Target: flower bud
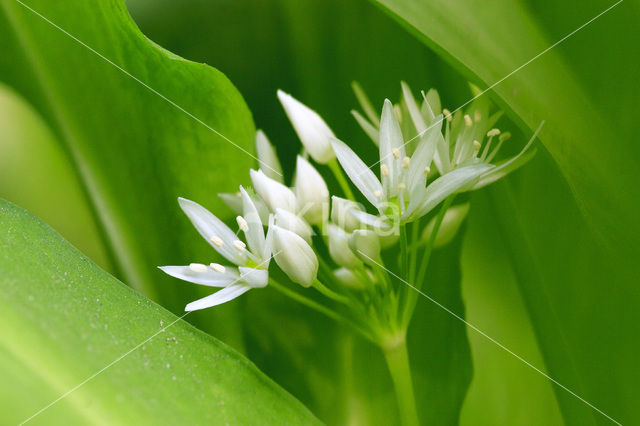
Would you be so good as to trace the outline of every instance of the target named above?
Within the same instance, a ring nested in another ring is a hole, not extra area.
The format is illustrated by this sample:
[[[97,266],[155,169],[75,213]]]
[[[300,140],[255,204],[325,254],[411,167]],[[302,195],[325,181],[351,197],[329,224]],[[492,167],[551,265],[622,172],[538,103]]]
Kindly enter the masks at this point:
[[[263,171],[266,175],[280,183],[283,183],[283,178],[282,169],[275,150],[262,130],[258,130],[256,133],[256,151],[259,163],[259,169]]]
[[[360,258],[364,262],[373,266],[378,266],[381,260],[380,255],[381,246],[380,245],[379,238],[375,232],[370,230],[355,230],[352,234],[349,240],[349,245],[354,254]]]
[[[302,237],[307,243],[311,244],[311,238],[313,233],[312,229],[307,222],[306,222],[297,215],[288,211],[277,208],[275,216],[275,224],[280,227],[293,232]]]
[[[315,112],[285,92],[278,90],[277,95],[302,144],[316,162],[325,164],[335,157],[331,144],[331,139],[335,137],[332,131],[320,116]]]
[[[274,212],[278,207],[291,212],[295,212],[296,206],[296,198],[292,191],[284,185],[268,177],[265,173],[260,170],[259,171],[251,170],[250,174],[254,189],[266,204],[270,211]]]
[[[352,210],[361,210],[359,204],[353,201],[335,196],[332,196],[331,220],[338,225],[349,232],[355,230],[361,226],[360,222],[356,216],[352,214]]]
[[[340,227],[331,223],[328,226],[328,239],[329,253],[334,261],[341,266],[349,268],[353,268],[362,263],[349,247],[349,234]]]
[[[298,206],[298,210],[310,224],[317,225],[322,225],[325,214],[325,209],[328,210],[329,196],[329,191],[323,178],[313,166],[306,160],[299,155],[297,159],[295,183],[295,190]]]
[[[294,282],[306,287],[311,286],[317,276],[318,268],[318,260],[311,246],[301,237],[293,232],[274,225],[273,227],[274,259],[283,272]]]
[[[433,244],[433,248],[438,248],[448,244],[453,240],[467,215],[470,207],[469,202],[451,207],[446,211]],[[436,218],[433,218],[425,228],[422,234],[422,241],[428,241],[434,229]]]

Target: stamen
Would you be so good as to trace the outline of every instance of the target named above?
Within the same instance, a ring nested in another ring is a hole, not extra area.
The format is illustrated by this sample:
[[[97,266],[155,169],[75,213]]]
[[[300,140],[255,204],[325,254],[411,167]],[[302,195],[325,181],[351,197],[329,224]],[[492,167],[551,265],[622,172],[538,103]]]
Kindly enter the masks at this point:
[[[500,130],[496,128],[495,128],[488,131],[487,134],[488,137],[492,137],[500,135]]]
[[[425,166],[424,173],[425,175],[429,174],[431,169],[430,168],[428,165],[426,168]]]
[[[402,163],[402,167],[405,169],[409,169],[410,165],[410,158],[408,157],[404,157]]]
[[[400,157],[400,153],[399,149],[395,148],[392,151],[392,153],[395,159],[398,159]]]
[[[450,122],[452,121],[452,115],[450,111],[448,109],[444,108],[442,111],[444,116],[447,121]]]
[[[503,142],[510,138],[511,136],[510,132],[505,132],[500,135],[499,140],[501,142]]]
[[[242,196],[241,191],[240,193],[239,191],[234,194],[239,198],[243,197]]]
[[[220,238],[216,236],[212,236],[210,239],[211,242],[215,245],[219,247],[222,247],[224,244],[223,240]]]
[[[401,183],[397,185],[397,189],[399,190],[403,190],[406,189],[406,185],[403,183]]]
[[[478,122],[479,121],[481,120],[482,116],[480,112],[481,111],[476,110],[474,113],[474,121]]]
[[[479,151],[481,147],[481,143],[476,140],[473,141],[474,149],[477,151]]]
[[[247,232],[249,229],[248,224],[245,219],[241,216],[237,216],[236,219],[239,229],[245,232]]]
[[[381,167],[381,172],[382,176],[389,176],[389,169],[387,165],[386,164],[382,164]]]
[[[376,198],[380,198],[382,194],[380,190],[376,190],[375,192],[374,190],[374,195]]]
[[[198,263],[191,263],[189,266],[189,267],[193,272],[202,273],[207,271],[207,269],[205,265]]]
[[[210,268],[219,273],[223,273],[227,270],[226,269],[224,266],[217,263],[210,263]]]
[[[464,115],[464,119],[466,127],[471,127],[473,124],[473,122],[470,116],[466,114]]]
[[[243,252],[246,248],[246,244],[243,242],[239,240],[235,240],[233,243],[234,247],[239,250]]]

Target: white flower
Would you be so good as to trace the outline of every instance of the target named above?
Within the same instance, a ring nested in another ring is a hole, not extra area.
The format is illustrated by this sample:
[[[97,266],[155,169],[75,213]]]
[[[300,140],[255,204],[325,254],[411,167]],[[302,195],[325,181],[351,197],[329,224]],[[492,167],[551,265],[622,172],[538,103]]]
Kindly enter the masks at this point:
[[[277,208],[280,208],[295,213],[297,208],[295,195],[287,186],[268,177],[265,173],[260,170],[259,171],[251,170],[250,175],[255,191],[261,198],[271,212],[275,212]]]
[[[277,95],[302,144],[316,162],[323,164],[327,163],[335,157],[331,146],[331,139],[335,137],[332,131],[320,116],[315,112],[285,92],[278,90]]]
[[[292,281],[308,288],[313,283],[316,278],[319,264],[315,252],[307,242],[301,237],[295,233],[275,225],[270,227],[273,233],[274,259],[278,265]]]
[[[209,211],[197,203],[180,197],[179,204],[198,231],[216,251],[236,266],[225,266],[215,263],[208,265],[193,263],[187,266],[165,266],[159,268],[166,273],[180,279],[194,283],[214,287],[223,287],[223,289],[209,296],[188,304],[184,310],[189,311],[207,308],[227,302],[239,296],[252,288],[266,287],[268,280],[268,267],[271,254],[271,237],[270,232],[265,236],[261,219],[255,204],[244,189],[240,187],[244,216],[238,216],[237,221],[245,236],[247,243],[242,242],[230,228]]]
[[[296,175],[294,184],[298,207],[298,211],[302,213],[304,217],[310,224],[317,225],[321,225],[325,219],[329,201],[329,191],[324,180],[318,171],[306,160],[302,157],[298,155],[296,166]]]
[[[442,138],[440,125],[433,126],[421,136],[413,153],[410,157],[406,154],[405,145],[393,106],[390,101],[386,100],[384,105],[381,119],[379,144],[380,158],[380,181],[375,175],[365,164],[347,145],[340,141],[334,139],[333,146],[338,160],[348,176],[369,202],[374,205],[383,216],[399,217],[403,220],[414,219],[413,213],[423,202],[430,201],[430,197],[440,198],[441,193],[425,193],[427,177],[436,149]],[[446,192],[440,201],[450,194]],[[450,185],[444,189],[453,189]]]
[[[256,133],[256,151],[259,163],[259,168],[269,177],[281,183],[283,182],[283,177],[281,165],[278,158],[275,150],[262,130],[258,130]]]

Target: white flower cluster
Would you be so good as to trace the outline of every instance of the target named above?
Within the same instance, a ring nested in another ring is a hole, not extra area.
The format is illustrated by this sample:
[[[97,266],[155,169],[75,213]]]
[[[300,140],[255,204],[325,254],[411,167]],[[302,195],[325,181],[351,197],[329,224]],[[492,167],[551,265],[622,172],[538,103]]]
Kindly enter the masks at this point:
[[[218,194],[237,215],[237,226],[244,234],[246,243],[239,239],[236,233],[210,212],[195,202],[180,198],[179,203],[200,234],[233,266],[193,263],[187,266],[166,266],[160,268],[167,274],[197,284],[223,288],[212,295],[188,304],[187,311],[211,307],[233,299],[252,288],[265,287],[269,282],[269,262],[272,256],[280,268],[292,281],[306,287],[314,285],[330,296],[334,293],[317,280],[319,266],[325,266],[324,273],[331,274],[331,280],[354,290],[378,281],[377,266],[381,260],[381,250],[398,244],[399,227],[420,220],[451,195],[480,188],[502,177],[528,160],[534,152],[528,150],[533,138],[518,155],[498,163],[492,163],[503,143],[510,136],[493,127],[501,113],[489,114],[489,102],[475,102],[465,111],[450,112],[442,108],[437,91],[422,92],[422,102],[416,101],[407,85],[402,83],[403,99],[397,106],[385,100],[380,118],[358,85],[354,87],[366,117],[357,112],[352,113],[365,132],[379,148],[378,177],[347,144],[337,139],[331,129],[317,113],[282,91],[278,91],[278,97],[304,148],[303,154],[298,156],[292,187],[286,186],[276,151],[262,131],[256,133],[256,149],[260,164],[259,170],[250,170],[253,191],[241,187],[237,194]],[[324,179],[308,159],[307,154],[316,164],[327,165],[342,185],[343,197],[332,196]],[[337,164],[336,159],[352,183],[375,209],[372,214],[355,199]],[[446,218],[442,224],[453,223],[459,225],[462,219]],[[331,260],[321,258],[322,252],[328,252]],[[410,139],[404,139],[408,134],[418,134]],[[325,245],[327,250],[318,250],[318,245]],[[451,212],[467,211],[463,208]]]

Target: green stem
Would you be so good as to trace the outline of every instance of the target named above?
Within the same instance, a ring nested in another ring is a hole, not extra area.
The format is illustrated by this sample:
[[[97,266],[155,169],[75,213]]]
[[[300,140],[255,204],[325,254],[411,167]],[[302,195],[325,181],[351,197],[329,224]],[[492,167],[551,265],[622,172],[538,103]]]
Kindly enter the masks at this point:
[[[400,239],[400,265],[401,275],[404,279],[408,279],[408,263],[407,240],[407,236],[406,225],[399,225]]]
[[[346,198],[355,201],[355,197],[347,180],[345,176],[336,159],[334,158],[327,163],[329,167],[339,184]]]
[[[451,205],[456,195],[452,195],[445,200],[436,218],[431,234],[424,250],[422,260],[420,264],[416,279],[412,285],[418,289],[422,288],[426,275],[435,240],[447,210]],[[414,311],[418,293],[413,289],[408,294],[407,302],[403,311],[402,318],[403,325],[407,328]]]
[[[327,297],[335,301],[346,304],[349,304],[349,298],[340,294],[339,294],[325,286],[322,282],[317,279],[311,285],[322,294]]]
[[[383,345],[382,349],[394,386],[402,425],[409,426],[419,425],[419,421],[416,406],[406,341],[406,337],[402,334],[401,338],[389,345]]]

